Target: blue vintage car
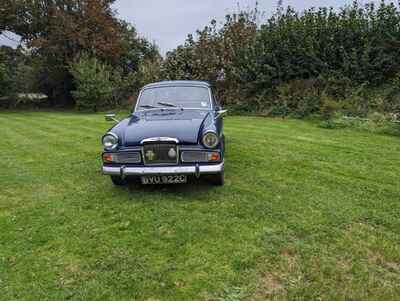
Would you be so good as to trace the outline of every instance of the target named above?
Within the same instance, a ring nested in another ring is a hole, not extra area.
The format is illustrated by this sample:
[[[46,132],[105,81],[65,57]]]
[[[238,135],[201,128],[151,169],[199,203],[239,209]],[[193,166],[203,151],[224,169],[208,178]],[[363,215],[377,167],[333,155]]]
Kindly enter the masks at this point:
[[[118,122],[102,138],[104,149],[102,156],[103,163],[102,174],[111,176],[112,182],[116,185],[124,185],[128,179],[135,178],[140,179],[142,184],[171,184],[186,183],[189,178],[199,178],[204,176],[214,185],[224,185],[224,161],[225,139],[223,131],[223,116],[226,112],[220,107],[213,94],[212,89],[209,83],[200,81],[166,81],[147,85],[140,92],[135,109],[129,117],[121,121],[116,120],[113,114],[106,115],[106,119]]]

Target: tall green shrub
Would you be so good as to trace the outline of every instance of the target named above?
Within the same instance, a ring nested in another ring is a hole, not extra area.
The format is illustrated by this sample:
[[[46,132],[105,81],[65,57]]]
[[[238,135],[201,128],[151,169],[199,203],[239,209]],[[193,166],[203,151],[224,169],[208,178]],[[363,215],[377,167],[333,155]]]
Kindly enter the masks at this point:
[[[75,102],[75,104],[78,109],[96,111],[102,107],[115,105],[115,101],[113,94],[115,87],[113,81],[113,75],[108,66],[100,62],[97,58],[88,56],[86,53],[74,61],[70,66],[70,71],[73,76],[76,89],[72,92]]]

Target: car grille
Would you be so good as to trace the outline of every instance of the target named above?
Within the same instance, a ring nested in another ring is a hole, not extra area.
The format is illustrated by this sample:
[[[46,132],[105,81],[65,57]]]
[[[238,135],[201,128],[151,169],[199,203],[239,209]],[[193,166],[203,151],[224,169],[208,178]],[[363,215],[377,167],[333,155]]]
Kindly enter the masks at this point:
[[[117,154],[115,159],[116,163],[128,164],[130,163],[132,164],[141,162],[141,156],[140,152],[121,152]]]
[[[143,152],[144,162],[146,165],[167,164],[178,164],[179,154],[177,145],[173,143],[160,143],[158,144],[145,144],[143,147]]]

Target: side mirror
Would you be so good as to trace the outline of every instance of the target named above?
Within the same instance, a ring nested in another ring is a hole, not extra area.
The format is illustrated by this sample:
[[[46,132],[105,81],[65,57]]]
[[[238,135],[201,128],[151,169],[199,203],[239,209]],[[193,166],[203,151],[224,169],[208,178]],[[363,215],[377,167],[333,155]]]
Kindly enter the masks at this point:
[[[215,120],[216,119],[223,117],[227,114],[228,110],[219,110],[215,113],[217,113]]]
[[[105,116],[105,120],[109,122],[117,122],[118,124],[119,120],[114,117],[117,115],[113,114],[106,114]]]

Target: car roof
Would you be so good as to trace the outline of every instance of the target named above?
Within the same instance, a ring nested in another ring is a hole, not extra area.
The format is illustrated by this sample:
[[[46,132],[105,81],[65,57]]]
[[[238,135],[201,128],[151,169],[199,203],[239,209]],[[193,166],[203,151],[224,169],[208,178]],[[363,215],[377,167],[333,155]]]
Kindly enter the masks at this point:
[[[205,81],[197,81],[185,80],[181,80],[179,81],[164,81],[152,83],[147,85],[143,87],[143,89],[159,87],[176,86],[198,86],[207,87],[207,88],[211,87],[210,83],[209,83]]]

